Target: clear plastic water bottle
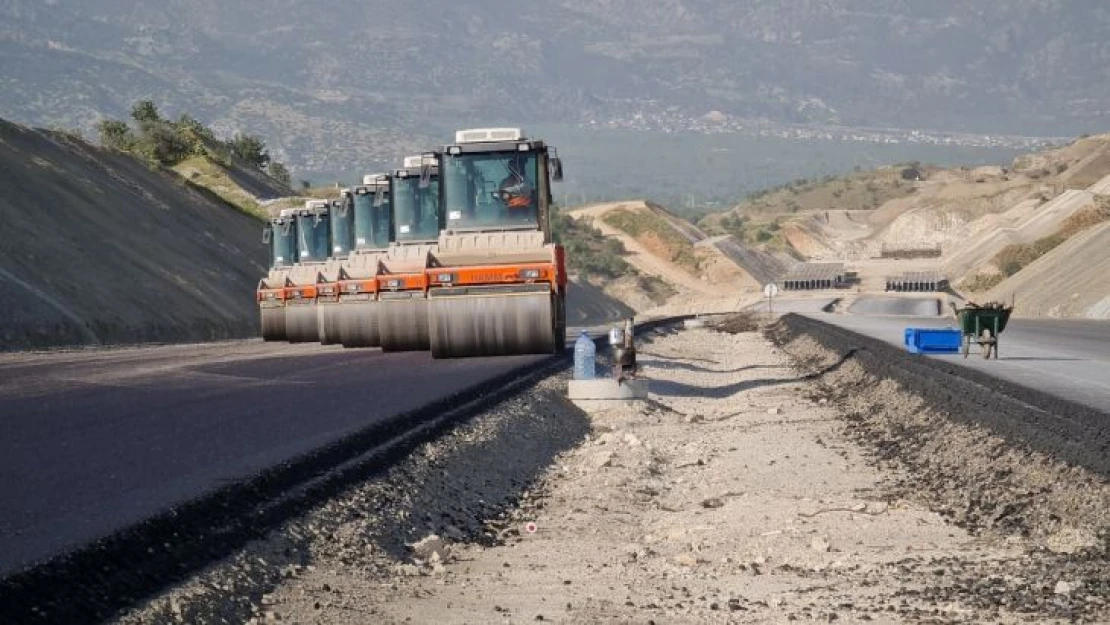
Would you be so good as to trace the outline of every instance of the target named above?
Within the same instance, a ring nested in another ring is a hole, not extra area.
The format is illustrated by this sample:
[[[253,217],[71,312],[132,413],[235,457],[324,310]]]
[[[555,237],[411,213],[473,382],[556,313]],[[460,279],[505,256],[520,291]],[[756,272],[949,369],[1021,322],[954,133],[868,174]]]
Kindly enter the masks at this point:
[[[596,350],[594,342],[590,339],[586,331],[583,330],[575,343],[574,352],[574,379],[579,380],[590,380],[595,379],[595,362]]]

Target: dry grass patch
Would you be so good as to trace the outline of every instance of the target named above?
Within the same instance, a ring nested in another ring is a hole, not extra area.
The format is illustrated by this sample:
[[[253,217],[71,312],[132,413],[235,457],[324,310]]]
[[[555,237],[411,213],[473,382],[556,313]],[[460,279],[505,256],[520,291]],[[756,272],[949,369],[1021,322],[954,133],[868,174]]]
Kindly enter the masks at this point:
[[[649,210],[638,211],[621,208],[606,212],[602,217],[605,223],[628,234],[660,257],[672,262],[697,275],[700,265],[692,243],[665,219]]]

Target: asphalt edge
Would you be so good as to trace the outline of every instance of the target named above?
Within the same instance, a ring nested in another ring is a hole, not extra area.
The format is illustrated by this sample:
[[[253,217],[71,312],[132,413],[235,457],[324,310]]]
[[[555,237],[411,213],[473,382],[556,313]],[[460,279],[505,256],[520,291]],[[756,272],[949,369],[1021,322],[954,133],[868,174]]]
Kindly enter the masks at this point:
[[[1014,444],[1055,457],[1071,465],[1082,467],[1100,476],[1110,478],[1110,415],[1070,400],[1016,384],[974,369],[923,356],[910,354],[890,344],[822,321],[791,313],[786,315],[767,332],[776,345],[805,334],[844,358],[851,357],[871,375],[879,379],[892,379],[910,389],[931,407],[960,422],[984,427]],[[991,406],[992,410],[984,411],[982,406]]]
[[[125,609],[171,585],[182,582],[200,570],[352,484],[375,475],[406,456],[419,445],[438,436],[500,402],[527,391],[536,381],[572,365],[573,349],[569,349],[482,382],[417,409],[401,413],[239,482],[192,500],[83,547],[29,567],[0,580],[0,623],[98,623],[117,616]],[[648,320],[635,326],[637,336],[692,318],[693,314]],[[598,349],[607,345],[606,335],[593,338]]]

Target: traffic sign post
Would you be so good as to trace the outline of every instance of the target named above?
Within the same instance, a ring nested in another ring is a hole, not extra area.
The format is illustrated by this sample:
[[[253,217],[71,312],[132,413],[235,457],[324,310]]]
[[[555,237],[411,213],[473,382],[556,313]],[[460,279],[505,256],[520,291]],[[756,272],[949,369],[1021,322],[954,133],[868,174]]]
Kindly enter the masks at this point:
[[[768,310],[769,316],[773,316],[773,303],[774,297],[776,297],[779,291],[778,287],[773,283],[768,283],[764,288],[763,292],[768,302]]]

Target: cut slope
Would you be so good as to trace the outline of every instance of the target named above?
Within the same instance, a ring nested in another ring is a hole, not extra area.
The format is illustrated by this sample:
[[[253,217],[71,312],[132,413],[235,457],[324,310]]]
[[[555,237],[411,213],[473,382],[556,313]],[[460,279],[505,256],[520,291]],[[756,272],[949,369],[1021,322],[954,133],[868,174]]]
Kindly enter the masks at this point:
[[[1110,319],[1110,248],[1110,223],[1103,223],[1071,238],[1007,279],[990,291],[986,299],[1009,301],[1014,296],[1017,314],[1024,316],[1079,317]]]
[[[261,222],[225,204],[169,172],[154,171],[133,158],[52,133],[29,129],[0,120],[0,219],[4,224],[0,261],[0,298],[5,312],[0,322],[0,350],[73,345],[206,340],[250,336],[257,332],[257,313],[252,295],[258,280],[265,272],[265,249],[260,239]]]
[[[1028,203],[1020,203],[1002,216],[1014,219],[1013,224],[983,231],[980,235],[964,241],[958,251],[945,260],[944,267],[947,276],[954,279],[960,279],[986,268],[998,253],[1009,244],[1030,243],[1055,233],[1067,219],[1081,210],[1094,204],[1095,195],[1087,191],[1069,190],[1050,201],[1030,209]]]
[[[715,239],[713,244],[718,250],[746,272],[750,278],[758,284],[764,285],[776,281],[786,273],[791,266],[783,258],[754,249],[739,242],[732,235]]]
[[[948,255],[976,256],[969,241],[975,237],[990,238],[993,224],[978,221],[1002,214],[1025,201],[1034,200],[1039,204],[1054,197],[1066,209],[1081,193],[1106,194],[1110,189],[1110,134],[1082,139],[1065,146],[1019,157],[1011,168],[991,167],[940,169],[929,167],[885,168],[822,181],[795,183],[749,199],[728,212],[704,217],[700,223],[711,233],[774,236],[807,258],[858,261],[880,255],[885,250],[912,250],[941,247]],[[992,256],[956,262],[952,278],[958,279]],[[770,233],[759,228],[773,215],[779,228]],[[1012,227],[1017,223],[1010,214],[1005,227]],[[920,173],[924,180],[914,180],[914,172]]]
[[[626,252],[625,259],[635,268],[645,274],[661,279],[682,294],[692,292],[705,293],[710,289],[689,273],[670,262],[659,257],[633,236],[605,222],[601,217],[610,210],[643,207],[643,202],[601,204],[568,212],[569,217],[578,220],[587,220],[604,235],[620,241]]]
[[[707,277],[710,283],[717,283],[723,280],[739,280],[747,287],[752,286],[751,281],[757,286],[776,280],[788,270],[788,264],[781,258],[745,244],[732,235],[727,235],[711,237],[696,225],[672,213],[660,205],[646,201],[646,206],[665,220],[673,228],[685,237],[697,248],[704,250],[700,258],[701,274]],[[718,251],[720,255],[715,254],[705,248],[710,245]],[[736,267],[741,270],[743,274],[737,274]]]
[[[714,298],[729,297],[744,287],[756,288],[757,284],[749,275],[705,240],[703,232],[697,246],[689,240],[691,236],[698,238],[695,230],[684,231],[674,228],[666,217],[656,212],[644,201],[597,204],[567,213],[576,220],[588,220],[605,235],[620,241],[627,253],[625,259],[635,268],[645,274],[659,278],[673,287],[683,299],[693,296],[701,298]],[[620,215],[616,222],[634,231],[630,232],[614,225],[606,215]],[[683,249],[675,249],[674,245],[681,245]],[[637,221],[637,216],[643,216],[643,220]],[[676,258],[684,262],[679,264]]]

